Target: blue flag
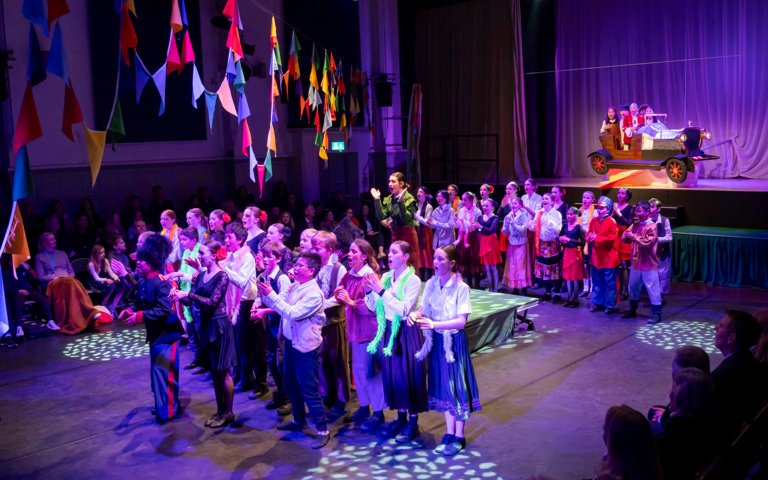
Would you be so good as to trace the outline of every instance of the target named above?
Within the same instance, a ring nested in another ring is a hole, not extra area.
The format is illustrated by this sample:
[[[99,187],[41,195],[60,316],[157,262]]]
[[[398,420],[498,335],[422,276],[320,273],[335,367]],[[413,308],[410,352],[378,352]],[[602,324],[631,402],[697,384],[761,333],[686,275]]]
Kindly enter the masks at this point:
[[[30,171],[29,159],[26,144],[18,150],[15,167],[13,190],[13,202],[29,197],[31,197],[34,193],[34,187]]]
[[[30,56],[28,65],[27,76],[29,83],[34,86],[44,81],[47,77],[46,69],[40,45],[35,28],[32,24],[30,24],[29,45]]]

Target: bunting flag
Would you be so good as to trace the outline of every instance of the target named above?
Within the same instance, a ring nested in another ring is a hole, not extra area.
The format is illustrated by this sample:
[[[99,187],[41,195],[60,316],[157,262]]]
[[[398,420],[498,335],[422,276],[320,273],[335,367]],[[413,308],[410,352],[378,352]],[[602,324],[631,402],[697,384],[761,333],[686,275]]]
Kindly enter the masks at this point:
[[[300,116],[300,121],[303,117],[305,108],[307,106],[307,102],[302,95],[301,95],[299,100],[300,102],[300,112],[299,110]]]
[[[178,0],[172,0],[171,14],[170,23],[173,33],[177,33],[183,29],[183,25],[179,7]]]
[[[328,54],[327,50],[325,51],[324,60],[322,78],[320,86],[321,90],[324,94],[329,95],[329,78],[328,80],[329,64]]]
[[[24,17],[32,23],[41,26],[45,37],[49,36],[48,20],[44,9],[43,0],[23,0],[22,13]]]
[[[275,151],[276,153],[276,139],[275,135],[274,126],[270,124],[266,146],[267,146],[268,150]]]
[[[129,49],[133,49],[135,53],[138,43],[138,39],[132,22],[128,13],[129,9],[128,3],[124,4],[121,16],[120,43],[121,52],[126,65],[130,65],[130,56]],[[134,15],[135,13],[135,6],[134,8]]]
[[[62,133],[73,142],[75,141],[72,129],[72,125],[83,122],[83,114],[70,80],[65,86],[64,108],[62,122]]]
[[[53,33],[53,37],[49,53],[47,67],[47,71],[62,78],[66,84],[68,77],[68,70],[64,51],[60,24],[57,23]]]
[[[252,146],[249,150],[249,175],[251,180],[256,184],[255,170],[258,164],[255,156],[253,152]]]
[[[19,149],[16,159],[15,166],[12,199],[14,202],[34,195],[34,187],[31,174],[28,154],[26,144]]]
[[[239,97],[238,110],[237,108],[238,119],[238,123],[239,123],[246,119],[251,114],[246,96],[242,93]]]
[[[297,38],[294,30],[292,33],[291,43],[289,53],[288,70],[288,74],[293,80],[297,80],[301,77],[298,55],[301,49],[301,47]]]
[[[123,117],[119,100],[117,100],[115,106],[107,131],[111,136],[113,143],[117,139],[123,139],[126,135]]]
[[[134,53],[136,60],[134,64],[136,71],[136,103],[138,103],[141,98],[141,94],[144,90],[144,87],[146,87],[149,80],[149,73],[141,60],[138,54]]]
[[[212,130],[214,114],[215,112],[216,102],[218,97],[218,93],[212,93],[205,91],[205,97],[208,117],[209,127]]]
[[[232,82],[235,80],[237,72],[234,60],[234,54],[230,51],[228,57],[226,69],[226,73],[228,81]]]
[[[282,66],[281,57],[279,49],[279,45],[277,36],[275,20],[274,15],[271,20],[271,25],[270,42],[273,48],[275,54],[275,58],[278,66],[282,71]]]
[[[31,257],[22,217],[20,210],[16,201],[14,200],[12,208],[9,225],[8,225],[0,252],[11,254],[14,270],[14,277],[17,278],[15,270]]]
[[[217,90],[217,94],[224,110],[236,117],[238,116],[234,103],[227,79],[225,78],[222,82],[218,91]]]
[[[263,182],[269,181],[272,177],[272,154],[268,151],[265,159],[263,171]]]
[[[235,63],[244,57],[237,24],[234,20],[233,20],[231,24],[226,42],[226,46],[232,51],[234,58]]]
[[[236,0],[228,0],[221,14],[232,21],[234,20],[237,13]]]
[[[190,62],[195,62],[195,56],[194,51],[188,29],[184,34],[181,51],[181,62],[185,65]]]
[[[13,145],[14,153],[17,153],[22,146],[27,144],[42,136],[43,134],[33,94],[31,85],[27,84],[15,126],[13,141]]]
[[[36,30],[32,24],[30,24],[29,41],[29,54],[30,56],[27,71],[27,81],[33,86],[41,83],[47,78],[46,67]]]
[[[184,27],[188,27],[188,21],[184,0],[179,0],[180,14],[181,22]]]
[[[166,61],[167,65],[167,69],[166,73],[169,75],[175,72],[181,72],[183,69],[183,65],[180,59],[178,50],[173,30],[172,32],[171,30],[169,43],[167,51]]]
[[[92,179],[92,187],[95,186],[96,180],[100,171],[106,138],[106,131],[94,131],[85,126],[86,142],[88,159],[90,167]]]
[[[48,0],[47,4],[48,8],[47,20],[49,29],[52,23],[57,19],[69,13],[70,11],[68,6],[66,0]]]
[[[125,4],[128,10],[132,13],[134,17],[138,18],[135,5],[134,0],[125,0]]]
[[[4,336],[10,329],[9,324],[8,313],[7,315],[8,310],[6,304],[5,295],[0,295],[0,337]],[[5,293],[3,282],[2,275],[0,275],[0,288]],[[16,275],[16,271],[14,268],[14,275]],[[2,250],[0,248],[0,253]]]
[[[238,92],[242,95],[244,94],[244,86],[246,81],[244,75],[241,64],[242,62],[237,61],[236,66],[236,73],[233,85]]]
[[[276,98],[280,96],[279,84],[282,84],[283,76],[281,60],[275,20],[274,15],[271,19],[270,38],[271,54],[269,72],[270,76],[269,80],[271,84],[270,107],[270,122],[266,144],[267,148],[264,164],[258,164],[253,156],[251,151],[251,164],[255,163],[257,172],[260,191],[260,196],[263,195],[263,183],[271,178],[271,165],[272,157],[277,155],[276,146],[276,137],[274,125],[278,123],[278,119],[276,105]],[[250,178],[253,180],[253,173]]]
[[[252,148],[252,139],[250,129],[247,120],[243,120],[242,143],[241,147],[243,155],[248,156],[248,151],[251,146]]]
[[[197,101],[199,98],[205,91],[204,87],[200,78],[199,73],[195,64],[193,62],[192,85],[192,104],[195,109],[197,108]]]
[[[152,76],[152,78],[160,95],[161,103],[158,115],[159,116],[163,115],[165,108],[166,81],[166,77],[167,63],[164,63]]]

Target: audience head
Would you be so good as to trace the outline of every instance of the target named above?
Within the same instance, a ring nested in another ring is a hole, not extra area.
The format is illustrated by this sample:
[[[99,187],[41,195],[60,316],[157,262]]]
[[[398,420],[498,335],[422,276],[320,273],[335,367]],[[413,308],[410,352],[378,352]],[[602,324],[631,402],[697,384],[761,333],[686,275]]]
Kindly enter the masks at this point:
[[[89,262],[96,266],[100,268],[106,260],[106,252],[105,247],[99,244],[95,244],[92,249],[89,259]]]
[[[160,272],[171,250],[170,242],[163,235],[155,235],[148,232],[138,248],[136,253],[137,263],[137,269],[144,277],[153,272]]]
[[[697,346],[691,345],[686,345],[678,348],[675,352],[672,367],[673,374],[679,370],[687,368],[697,368],[708,374],[710,373],[710,358],[706,351]]]
[[[124,239],[122,235],[115,235],[110,238],[109,242],[111,251],[118,253],[122,253],[126,251],[126,244]]]
[[[726,310],[724,315],[720,322],[715,328],[715,346],[726,356],[735,352],[743,352],[747,351],[756,344],[760,336],[760,328],[755,317],[746,312],[738,310]]]
[[[697,368],[684,368],[674,373],[673,378],[673,385],[670,394],[670,411],[672,415],[690,417],[709,417],[714,415],[715,403],[715,384],[708,374]]]
[[[46,251],[51,253],[56,247],[56,238],[53,233],[49,232],[45,232],[40,235],[38,242],[38,251],[42,252]]]
[[[290,212],[286,210],[281,213],[280,219],[280,223],[284,225],[289,228],[292,233],[295,229],[295,224],[292,216]]]
[[[641,413],[625,405],[610,407],[607,411],[603,428],[604,432],[604,440],[607,447],[607,466],[611,474],[619,476],[624,480],[652,480],[661,479],[660,466],[652,430],[650,424]]]
[[[756,320],[757,320],[761,330],[761,334],[753,352],[758,361],[764,366],[768,365],[768,309],[757,312],[755,315]]]
[[[152,186],[151,193],[154,201],[159,202],[165,200],[165,192],[163,187],[159,185]]]
[[[139,235],[147,231],[147,227],[146,222],[142,219],[136,219],[133,223],[134,232],[138,235]]]

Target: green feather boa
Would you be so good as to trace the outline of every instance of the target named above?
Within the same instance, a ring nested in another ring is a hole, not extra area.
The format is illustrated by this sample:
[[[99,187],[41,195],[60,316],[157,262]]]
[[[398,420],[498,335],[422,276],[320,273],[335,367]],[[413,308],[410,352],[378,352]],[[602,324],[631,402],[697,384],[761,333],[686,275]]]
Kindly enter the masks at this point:
[[[377,328],[376,337],[368,344],[367,351],[370,354],[375,354],[384,336],[386,325],[385,309],[384,305],[383,298],[379,297],[376,304]],[[399,332],[402,321],[402,316],[395,314],[392,323],[392,330],[386,346],[382,349],[385,356],[392,356],[392,352],[395,339]],[[405,287],[410,276],[414,274],[414,267],[408,267],[404,274],[395,294],[396,299],[402,301],[405,294]],[[392,283],[392,272],[388,271],[382,278],[382,286],[386,289],[390,287]]]

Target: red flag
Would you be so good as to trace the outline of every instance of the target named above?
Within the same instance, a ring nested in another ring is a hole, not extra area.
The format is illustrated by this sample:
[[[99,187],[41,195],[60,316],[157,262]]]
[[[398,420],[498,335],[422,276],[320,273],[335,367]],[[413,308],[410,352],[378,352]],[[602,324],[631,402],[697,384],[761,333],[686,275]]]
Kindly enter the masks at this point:
[[[315,123],[316,128],[316,132],[320,132],[322,127],[319,116],[319,110],[316,110]]]
[[[235,54],[234,61],[237,61],[244,56],[242,48],[238,29],[237,24],[233,21],[230,26],[228,37],[226,42],[226,46],[232,50]]]
[[[222,12],[223,16],[231,20],[235,23],[234,18],[236,15],[237,8],[236,5],[236,0],[228,0]]]
[[[265,166],[263,165],[257,165],[256,170],[257,168],[257,173],[258,177],[260,193],[260,199],[263,192],[263,188],[265,172]]]
[[[129,49],[136,49],[138,43],[138,39],[136,33],[129,15],[127,5],[124,5],[122,14],[121,35],[121,52],[124,60],[127,65],[131,64],[129,52]]]
[[[187,30],[184,35],[181,51],[181,58],[182,64],[184,64],[195,61],[195,56],[194,51],[191,40],[189,35],[189,31]]]
[[[75,141],[72,130],[72,125],[83,122],[83,117],[81,108],[70,80],[65,87],[64,109],[62,123],[62,132],[73,142]]]
[[[337,67],[332,53],[330,55],[330,70],[331,72],[335,72]]]
[[[300,97],[300,120],[303,118],[304,112],[306,105],[307,101],[304,98],[302,94]]]
[[[243,122],[242,146],[242,153],[246,156],[248,156],[248,149],[252,144],[252,139],[250,129],[246,118]]]
[[[167,56],[167,64],[166,75],[169,75],[175,72],[180,72],[184,69],[180,59],[179,54],[174,35],[171,32],[171,36],[168,49]]]
[[[27,84],[15,128],[13,142],[14,154],[17,153],[20,147],[27,144],[43,135],[32,90],[31,85]]]
[[[70,12],[66,0],[48,0],[48,15],[47,19],[49,28],[52,23],[57,19],[65,15]]]

